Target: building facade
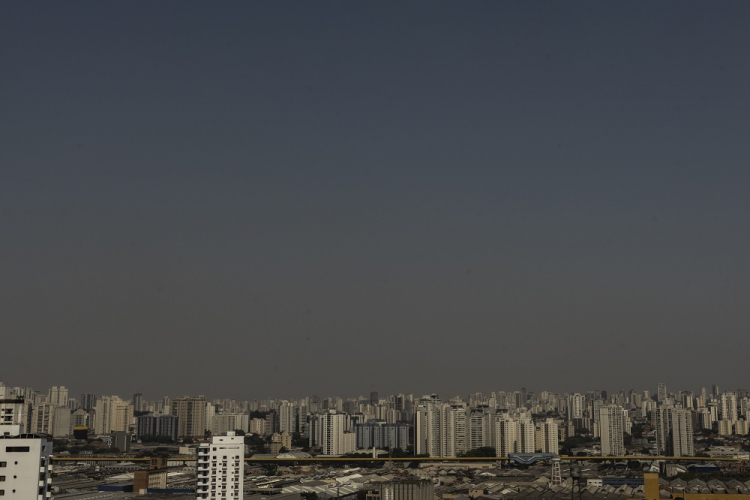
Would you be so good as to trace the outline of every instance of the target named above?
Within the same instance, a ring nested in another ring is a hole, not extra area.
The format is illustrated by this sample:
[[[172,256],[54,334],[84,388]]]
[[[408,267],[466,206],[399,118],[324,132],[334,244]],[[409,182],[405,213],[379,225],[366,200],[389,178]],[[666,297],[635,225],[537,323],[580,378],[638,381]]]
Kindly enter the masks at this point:
[[[0,435],[0,491],[0,496],[7,496],[20,499],[29,500],[33,499],[40,500],[51,498],[51,453],[53,444],[51,439],[33,434],[22,434],[18,435]]]
[[[243,496],[244,470],[244,437],[236,436],[234,432],[230,432],[225,436],[212,436],[210,442],[201,444],[197,450],[197,460],[196,499],[226,499],[241,500]]]

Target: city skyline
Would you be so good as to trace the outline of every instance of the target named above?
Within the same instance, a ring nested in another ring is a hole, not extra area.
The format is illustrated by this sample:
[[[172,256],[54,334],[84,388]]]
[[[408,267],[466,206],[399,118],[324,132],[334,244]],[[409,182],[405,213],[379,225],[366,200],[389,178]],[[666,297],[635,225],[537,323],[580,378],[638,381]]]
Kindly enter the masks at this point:
[[[358,394],[344,394],[321,390],[315,391],[308,394],[268,394],[257,396],[250,396],[246,394],[230,395],[213,392],[203,393],[194,391],[182,393],[170,392],[159,394],[140,391],[121,391],[107,390],[100,392],[71,388],[64,384],[36,387],[28,385],[20,385],[0,379],[0,389],[10,390],[17,389],[46,394],[53,400],[59,389],[65,390],[65,397],[78,400],[79,396],[90,395],[96,397],[106,395],[122,397],[126,400],[137,397],[141,401],[155,401],[165,398],[196,397],[205,397],[207,401],[214,400],[264,401],[302,400],[316,396],[321,399],[338,398],[345,400],[365,400],[375,397],[395,397],[399,395],[407,395],[419,398],[426,396],[437,395],[447,400],[454,398],[471,398],[477,395],[489,398],[491,394],[500,393],[511,395],[521,393],[539,397],[543,394],[556,395],[568,395],[579,394],[583,396],[593,394],[605,397],[620,394],[649,394],[654,400],[661,402],[670,395],[691,394],[698,397],[704,393],[709,396],[725,393],[750,393],[750,384],[740,384],[736,386],[715,384],[709,384],[694,388],[674,386],[661,382],[647,388],[622,388],[616,389],[579,387],[561,391],[550,390],[543,387],[537,389],[525,387],[511,388],[496,388],[489,390],[470,390],[459,393],[449,393],[437,390],[427,391],[416,391],[404,389],[393,391],[384,391],[372,390]]]

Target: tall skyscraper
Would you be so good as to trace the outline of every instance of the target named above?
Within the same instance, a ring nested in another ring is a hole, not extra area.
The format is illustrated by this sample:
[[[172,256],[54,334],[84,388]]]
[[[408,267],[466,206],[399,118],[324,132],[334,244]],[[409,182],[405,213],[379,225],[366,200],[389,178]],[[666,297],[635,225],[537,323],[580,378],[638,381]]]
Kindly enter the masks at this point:
[[[671,406],[661,406],[657,409],[656,420],[657,447],[660,454],[667,456],[694,456],[692,417],[692,412],[689,410],[675,407]]]
[[[615,405],[604,405],[599,410],[599,419],[601,438],[601,446],[602,456],[621,456],[625,455],[624,440],[623,409]]]
[[[196,499],[223,499],[230,498],[234,500],[242,500],[243,496],[244,470],[244,437],[236,436],[234,432],[230,432],[225,436],[212,436],[210,443],[201,444],[197,451]]]

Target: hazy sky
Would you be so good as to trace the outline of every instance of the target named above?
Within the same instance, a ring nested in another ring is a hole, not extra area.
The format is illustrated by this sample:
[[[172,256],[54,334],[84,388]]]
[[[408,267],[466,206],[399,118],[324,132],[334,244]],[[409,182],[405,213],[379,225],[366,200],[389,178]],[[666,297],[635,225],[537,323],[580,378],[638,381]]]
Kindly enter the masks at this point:
[[[436,392],[445,397],[477,391],[623,389],[697,389],[717,382],[723,388],[747,387],[750,308],[750,4],[744,1],[668,2],[439,2],[179,2],[4,2],[0,9],[0,380],[11,385],[66,385],[75,392],[163,395],[200,394],[241,398]]]

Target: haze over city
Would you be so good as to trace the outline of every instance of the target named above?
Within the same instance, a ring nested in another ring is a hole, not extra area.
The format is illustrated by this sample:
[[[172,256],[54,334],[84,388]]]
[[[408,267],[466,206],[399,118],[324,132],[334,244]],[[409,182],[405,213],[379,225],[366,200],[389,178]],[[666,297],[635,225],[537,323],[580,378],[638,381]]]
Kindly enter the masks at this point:
[[[51,3],[31,1],[0,5],[0,138],[0,258],[4,264],[0,292],[0,381],[43,388],[58,384],[97,394],[198,395],[244,398],[414,393],[452,395],[526,388],[532,391],[653,390],[659,381],[677,390],[698,391],[702,386],[743,387],[749,323],[750,123],[749,4],[738,2],[447,2],[306,3],[100,2]]]

